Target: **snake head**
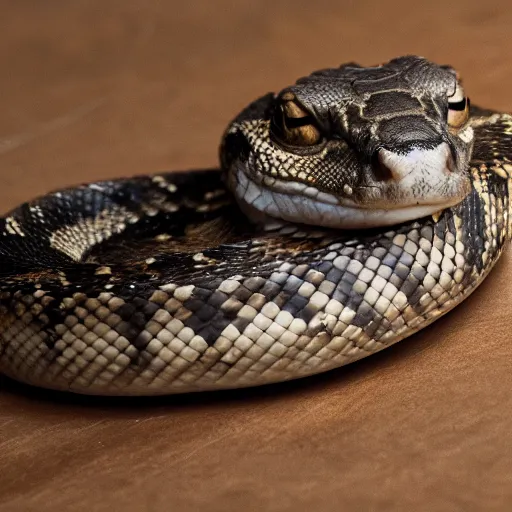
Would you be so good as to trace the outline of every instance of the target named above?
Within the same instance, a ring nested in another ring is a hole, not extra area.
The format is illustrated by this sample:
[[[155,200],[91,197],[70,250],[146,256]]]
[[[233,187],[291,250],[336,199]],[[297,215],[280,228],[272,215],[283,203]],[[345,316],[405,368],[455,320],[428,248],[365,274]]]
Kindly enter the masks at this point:
[[[336,228],[361,228],[395,224],[426,216],[461,202],[470,191],[469,168],[473,143],[469,102],[455,69],[448,66],[439,66],[421,57],[406,56],[372,68],[354,64],[318,71],[275,94],[267,94],[242,111],[229,126],[223,140],[221,156],[228,183],[243,210],[256,222],[270,218]]]

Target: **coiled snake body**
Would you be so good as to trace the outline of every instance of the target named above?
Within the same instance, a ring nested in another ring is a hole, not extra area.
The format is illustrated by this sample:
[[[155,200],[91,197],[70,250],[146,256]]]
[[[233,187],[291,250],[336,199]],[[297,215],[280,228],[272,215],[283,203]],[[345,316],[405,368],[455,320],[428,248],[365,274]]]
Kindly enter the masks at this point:
[[[221,148],[222,170],[196,171],[94,183],[56,192],[23,205],[0,219],[0,371],[16,379],[39,386],[91,394],[162,394],[259,385],[301,377],[338,367],[374,353],[420,330],[461,302],[481,283],[501,254],[510,233],[510,189],[512,181],[512,117],[469,106],[454,70],[416,57],[405,57],[369,69],[350,64],[312,74],[276,95],[268,94],[247,107],[228,127]]]

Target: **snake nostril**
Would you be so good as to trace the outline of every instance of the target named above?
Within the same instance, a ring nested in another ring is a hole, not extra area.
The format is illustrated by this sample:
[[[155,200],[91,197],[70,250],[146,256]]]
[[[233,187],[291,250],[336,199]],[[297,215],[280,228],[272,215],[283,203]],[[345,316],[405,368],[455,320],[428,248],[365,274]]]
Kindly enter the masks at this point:
[[[457,170],[457,166],[453,157],[452,153],[450,152],[447,157],[446,162],[446,166],[449,172],[455,173]]]
[[[381,150],[376,150],[373,155],[371,162],[375,180],[378,181],[389,181],[394,179],[394,174],[392,170],[384,161],[383,156]]]

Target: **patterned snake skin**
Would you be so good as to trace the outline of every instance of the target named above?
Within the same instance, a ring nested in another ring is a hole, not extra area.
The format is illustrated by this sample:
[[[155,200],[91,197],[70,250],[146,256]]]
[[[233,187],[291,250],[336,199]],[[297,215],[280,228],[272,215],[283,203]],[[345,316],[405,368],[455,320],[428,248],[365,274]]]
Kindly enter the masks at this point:
[[[101,182],[59,191],[21,206],[0,219],[0,373],[37,386],[90,394],[127,395],[163,394],[251,386],[299,378],[345,365],[389,346],[423,328],[461,302],[481,283],[501,254],[510,235],[510,193],[512,185],[512,116],[472,107],[464,127],[449,128],[446,115],[459,115],[465,107],[457,97],[448,113],[446,83],[453,84],[455,72],[415,57],[406,57],[376,68],[359,68],[354,64],[313,74],[279,96],[269,94],[252,104],[228,126],[221,149],[222,170],[197,171]],[[425,165],[413,155],[437,155],[446,150],[451,174],[444,180],[423,178],[429,166],[395,176],[400,162]],[[431,193],[456,197],[455,205],[402,209]],[[357,223],[346,216],[347,206],[356,204]],[[353,229],[367,224],[372,229]]]

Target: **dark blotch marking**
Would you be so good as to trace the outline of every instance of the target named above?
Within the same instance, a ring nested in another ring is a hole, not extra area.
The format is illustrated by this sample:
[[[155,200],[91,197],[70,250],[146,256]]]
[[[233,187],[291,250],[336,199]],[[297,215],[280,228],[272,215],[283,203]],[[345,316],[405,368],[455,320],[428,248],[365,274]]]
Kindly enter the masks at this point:
[[[306,308],[309,303],[308,299],[298,294],[291,297],[282,307],[281,309],[288,312],[294,316],[302,310]]]
[[[347,303],[346,301],[346,306],[353,310],[357,312],[359,309],[364,300],[362,295],[360,294],[356,294],[352,293],[349,297]]]
[[[317,314],[318,310],[317,308],[310,305],[307,305],[306,307],[299,312],[298,317],[304,321],[308,324],[315,315]]]
[[[246,303],[250,296],[251,296],[253,292],[245,287],[244,285],[240,285],[232,294],[231,297],[236,299],[243,303],[243,304]]]
[[[277,295],[273,298],[273,302],[281,309],[283,308],[286,303],[290,300],[290,297],[294,294],[284,291],[282,291]]]
[[[251,322],[252,321],[242,317],[237,317],[232,321],[232,325],[236,328],[237,328],[240,333],[242,333],[245,329]]]
[[[375,117],[397,113],[401,114],[409,110],[421,110],[421,104],[417,98],[413,97],[408,92],[386,91],[385,92],[373,94],[369,99],[366,104],[363,111],[365,117]]]
[[[359,305],[355,316],[352,321],[353,324],[359,327],[364,327],[367,334],[367,328],[366,328],[373,319],[375,315],[373,308],[363,300],[362,300]],[[374,334],[369,334],[370,336]]]
[[[394,269],[394,273],[402,280],[408,279],[407,278],[410,272],[410,267],[400,262],[398,262]]]
[[[416,302],[412,300],[415,292],[418,291],[419,294],[418,301],[422,294],[423,293],[419,289],[420,283],[414,275],[410,275],[406,281],[405,280],[400,289],[406,296],[411,304],[413,304]]]
[[[259,293],[266,296],[268,300],[272,300],[281,290],[281,286],[279,284],[275,283],[272,281],[267,281],[264,286],[260,289]]]
[[[224,149],[222,156],[223,165],[227,168],[230,168],[235,160],[238,160],[242,163],[246,163],[253,149],[245,135],[239,130],[228,134],[223,141]]]
[[[126,302],[118,308],[115,313],[120,316],[124,323],[119,323],[115,328],[118,333],[123,336],[139,350],[144,350],[148,344],[150,336],[141,336],[147,324],[159,306],[140,296],[124,296],[121,294],[118,295]]]
[[[369,318],[368,322],[365,327],[364,330],[367,335],[371,338],[374,337],[374,336],[376,332],[379,328],[382,322],[378,321],[374,321]],[[363,321],[363,319],[366,315],[366,313],[365,312],[365,316],[361,317],[361,321]],[[360,327],[363,327],[364,323],[363,325],[360,325]]]

